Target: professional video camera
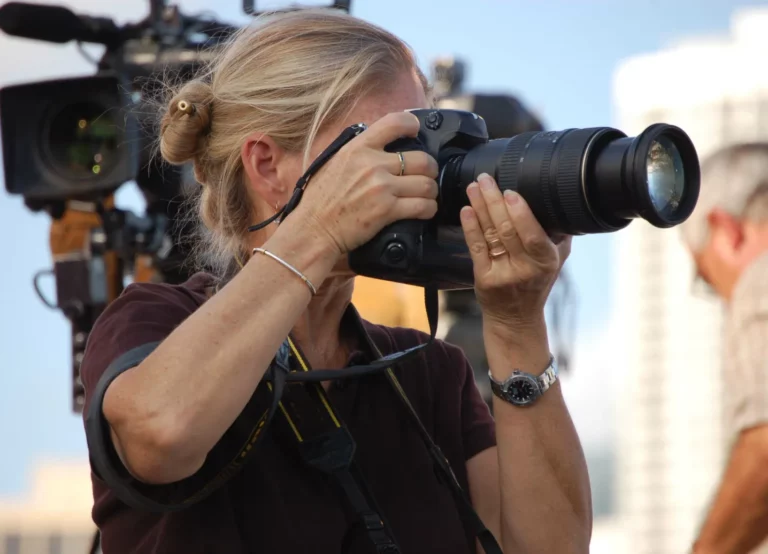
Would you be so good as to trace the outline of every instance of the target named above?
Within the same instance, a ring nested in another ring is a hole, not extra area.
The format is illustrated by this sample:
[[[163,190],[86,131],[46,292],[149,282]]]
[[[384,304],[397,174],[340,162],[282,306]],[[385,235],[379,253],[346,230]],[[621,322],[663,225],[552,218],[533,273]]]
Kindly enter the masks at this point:
[[[135,281],[183,282],[189,275],[189,243],[180,238],[192,234],[180,213],[187,190],[196,185],[189,167],[175,168],[153,157],[153,143],[157,135],[152,104],[159,92],[157,74],[178,75],[180,79],[195,72],[237,28],[204,16],[188,16],[165,0],[149,0],[149,14],[144,20],[119,27],[109,18],[77,15],[65,7],[10,2],[0,7],[0,28],[8,35],[62,44],[69,42],[102,44],[106,47],[94,75],[80,78],[59,79],[0,88],[0,119],[6,188],[9,193],[21,195],[30,210],[48,212],[53,218],[50,238],[57,297],[55,305],[41,295],[37,277],[50,272],[40,272],[35,280],[36,291],[47,305],[62,310],[72,323],[73,365],[73,410],[81,411],[84,397],[79,371],[87,336],[100,312],[122,292],[126,276]],[[114,207],[114,193],[119,187],[134,180],[146,199],[146,213],[140,216]],[[244,13],[254,15],[259,13],[253,0],[243,0]],[[349,11],[350,0],[338,0],[328,7]]]

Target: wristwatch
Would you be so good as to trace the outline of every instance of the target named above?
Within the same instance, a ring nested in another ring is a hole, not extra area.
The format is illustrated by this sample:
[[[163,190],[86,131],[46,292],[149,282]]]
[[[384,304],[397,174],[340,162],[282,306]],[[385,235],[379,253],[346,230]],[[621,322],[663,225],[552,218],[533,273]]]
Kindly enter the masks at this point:
[[[549,365],[541,375],[537,376],[518,370],[514,370],[511,376],[502,382],[496,380],[489,369],[488,373],[491,385],[492,392],[501,399],[516,406],[528,406],[533,404],[557,381],[558,375],[557,367],[554,357],[550,357]]]

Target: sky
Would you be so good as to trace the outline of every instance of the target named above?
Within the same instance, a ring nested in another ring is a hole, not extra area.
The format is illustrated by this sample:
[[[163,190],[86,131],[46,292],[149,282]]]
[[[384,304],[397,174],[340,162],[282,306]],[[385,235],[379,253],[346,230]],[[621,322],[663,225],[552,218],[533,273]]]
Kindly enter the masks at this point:
[[[738,7],[768,3],[731,0],[643,0],[639,1],[599,0],[476,0],[467,3],[445,0],[353,0],[351,13],[394,32],[413,47],[424,70],[435,56],[455,55],[468,61],[467,91],[511,93],[538,112],[549,129],[612,125],[612,77],[619,63],[628,57],[657,50],[685,36],[727,34],[731,12]],[[18,197],[10,196],[0,188],[0,258],[4,265],[0,273],[0,438],[0,496],[15,496],[27,489],[31,465],[44,460],[87,457],[81,419],[70,411],[70,339],[68,323],[61,314],[44,307],[32,289],[31,280],[36,271],[51,267],[48,245],[49,217],[29,212]],[[612,376],[609,362],[621,354],[611,339],[618,331],[612,324],[612,234],[576,238],[568,265],[576,285],[579,309],[574,374],[566,378],[566,397],[586,447],[611,441],[611,399],[596,401],[594,395]],[[72,45],[54,46],[0,36],[0,86],[48,78],[89,74],[92,70]],[[111,16],[123,23],[143,17],[146,2],[130,0],[112,3],[101,0],[74,0],[61,3],[84,13]],[[216,11],[211,0],[180,0],[186,12],[215,11],[220,18],[235,23],[246,22],[239,0],[218,0]],[[123,206],[140,210],[136,192],[126,185],[117,199]],[[272,0],[265,7],[281,5]]]

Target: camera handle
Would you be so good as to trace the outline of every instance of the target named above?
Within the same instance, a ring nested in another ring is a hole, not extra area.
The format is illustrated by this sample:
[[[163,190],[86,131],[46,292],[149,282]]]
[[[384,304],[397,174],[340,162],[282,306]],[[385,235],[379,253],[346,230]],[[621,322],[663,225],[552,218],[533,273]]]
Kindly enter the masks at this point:
[[[34,279],[35,290],[47,306],[61,311],[71,324],[72,364],[72,410],[77,413],[82,412],[85,396],[80,371],[88,336],[96,320],[105,308],[123,292],[126,271],[133,270],[133,282],[146,282],[154,279],[157,273],[153,265],[154,255],[162,256],[170,245],[166,219],[158,214],[141,217],[115,207],[113,195],[98,203],[71,201],[67,202],[60,217],[53,219],[50,232],[50,249],[54,264],[53,270],[37,272]],[[56,285],[56,302],[50,302],[40,291],[39,278],[47,273],[53,273]]]
[[[107,240],[96,204],[72,201],[67,203],[60,217],[53,220],[50,228],[49,244],[54,264],[53,273],[56,284],[56,303],[52,306],[62,311],[71,324],[72,364],[72,410],[77,413],[82,412],[85,395],[79,372],[88,336],[96,319],[107,305],[122,292],[123,264],[119,257],[103,249]],[[114,196],[109,196],[102,203],[110,209],[114,206]]]

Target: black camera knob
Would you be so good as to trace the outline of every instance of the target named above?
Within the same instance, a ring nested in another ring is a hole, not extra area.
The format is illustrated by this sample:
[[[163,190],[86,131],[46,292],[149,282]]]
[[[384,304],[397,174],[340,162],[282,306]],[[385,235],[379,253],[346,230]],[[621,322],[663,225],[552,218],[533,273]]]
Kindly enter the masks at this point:
[[[406,258],[406,250],[403,244],[397,241],[393,241],[388,244],[385,250],[385,256],[386,260],[390,263],[398,263],[402,261]]]
[[[432,111],[427,117],[425,121],[426,128],[433,130],[437,130],[441,125],[443,121],[443,115],[438,111]]]

